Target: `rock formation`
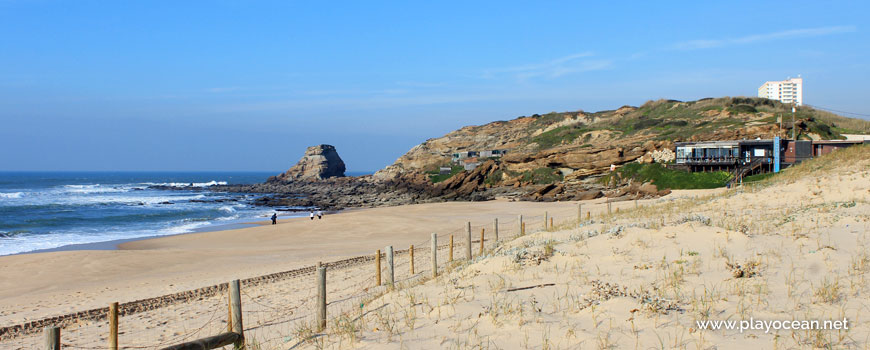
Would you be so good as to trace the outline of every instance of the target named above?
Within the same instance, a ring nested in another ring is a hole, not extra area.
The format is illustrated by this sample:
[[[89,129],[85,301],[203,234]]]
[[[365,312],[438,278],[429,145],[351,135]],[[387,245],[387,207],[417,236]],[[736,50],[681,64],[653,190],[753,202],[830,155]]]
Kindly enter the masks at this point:
[[[312,146],[307,148],[305,153],[298,163],[285,172],[269,179],[269,182],[280,182],[303,181],[321,180],[336,177],[344,177],[346,168],[344,163],[339,156],[333,145],[320,144],[322,145]]]
[[[606,196],[612,200],[651,198],[667,194],[668,190],[651,183],[640,183],[612,178],[612,185],[602,181],[612,166],[636,161],[642,163],[674,161],[673,142],[684,141],[770,138],[787,134],[776,121],[777,115],[791,112],[791,106],[760,98],[724,98],[683,102],[672,100],[650,101],[639,107],[624,106],[619,109],[592,113],[577,111],[518,117],[508,121],[498,121],[478,126],[467,126],[437,138],[428,139],[397,159],[395,163],[370,176],[344,177],[344,165],[332,146],[324,145],[310,147],[300,162],[285,173],[271,178],[264,184],[210,187],[215,191],[270,194],[257,199],[257,204],[281,207],[316,207],[332,209],[460,200],[485,200],[502,197],[511,200],[556,201],[585,200]],[[797,125],[800,136],[832,130],[835,118],[803,106],[797,112],[802,117]],[[445,166],[454,169],[460,165],[469,170],[455,171],[446,179],[439,175]],[[870,123],[855,123],[863,130],[870,130]],[[830,131],[828,138],[839,138],[836,132]]]
[[[616,110],[595,112],[576,111],[519,117],[508,121],[499,121],[477,126],[467,126],[440,137],[429,139],[413,148],[397,159],[395,163],[376,173],[375,178],[394,179],[405,173],[435,171],[452,163],[452,155],[459,152],[497,150],[506,150],[507,154],[498,161],[504,173],[525,173],[546,168],[560,170],[568,182],[606,174],[611,164],[619,165],[640,159],[639,162],[667,162],[673,160],[673,142],[679,141],[763,139],[787,134],[776,122],[776,116],[790,112],[791,108],[778,102],[759,98],[725,97],[684,102],[672,100],[650,101],[639,107],[624,106]],[[822,123],[825,114],[805,107],[799,112],[814,116],[814,122]],[[810,119],[797,123],[801,134],[808,135]],[[513,184],[513,177],[504,175],[502,183],[492,183],[493,187]],[[834,130],[828,126],[814,129]],[[826,119],[830,125],[833,119]]]

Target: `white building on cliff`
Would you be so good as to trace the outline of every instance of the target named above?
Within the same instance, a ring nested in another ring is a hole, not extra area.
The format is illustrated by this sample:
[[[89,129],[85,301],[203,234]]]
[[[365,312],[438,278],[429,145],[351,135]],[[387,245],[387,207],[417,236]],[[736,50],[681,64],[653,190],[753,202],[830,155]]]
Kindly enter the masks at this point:
[[[791,78],[781,81],[766,81],[758,90],[758,97],[762,97],[783,102],[789,104],[793,103],[798,106],[802,105],[802,79],[799,75],[798,78]]]

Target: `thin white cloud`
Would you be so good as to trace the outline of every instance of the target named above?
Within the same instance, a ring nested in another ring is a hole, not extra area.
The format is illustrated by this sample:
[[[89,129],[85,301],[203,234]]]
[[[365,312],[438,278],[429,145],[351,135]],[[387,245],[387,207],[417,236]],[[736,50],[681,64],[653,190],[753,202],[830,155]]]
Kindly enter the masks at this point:
[[[754,43],[784,39],[789,39],[805,37],[812,37],[854,32],[857,30],[855,26],[832,26],[830,27],[824,27],[797,29],[768,33],[750,35],[736,38],[720,39],[711,39],[691,40],[674,44],[672,48],[680,50],[689,50],[715,48],[728,46]]]
[[[505,74],[509,74],[521,80],[540,77],[551,78],[557,78],[565,75],[582,72],[606,69],[612,66],[612,60],[604,59],[593,59],[594,55],[589,52],[582,52],[560,57],[549,61],[503,68],[489,69],[484,72],[484,77],[491,78]]]

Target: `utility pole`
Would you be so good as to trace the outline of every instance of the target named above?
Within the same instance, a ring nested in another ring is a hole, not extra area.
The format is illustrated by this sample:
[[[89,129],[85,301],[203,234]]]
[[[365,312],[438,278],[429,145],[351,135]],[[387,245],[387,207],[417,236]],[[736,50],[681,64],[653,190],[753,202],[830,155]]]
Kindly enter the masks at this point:
[[[793,102],[792,115],[793,119],[792,128],[792,139],[796,141],[796,132],[795,115],[796,109],[795,102]]]
[[[783,131],[782,127],[783,125],[783,118],[782,113],[780,113],[779,120],[779,129],[778,134],[782,135]]]

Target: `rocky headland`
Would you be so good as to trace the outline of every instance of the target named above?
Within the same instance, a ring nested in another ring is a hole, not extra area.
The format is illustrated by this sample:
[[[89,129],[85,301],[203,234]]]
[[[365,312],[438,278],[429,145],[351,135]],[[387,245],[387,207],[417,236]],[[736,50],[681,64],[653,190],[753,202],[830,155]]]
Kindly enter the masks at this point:
[[[611,168],[630,163],[666,163],[673,160],[673,144],[679,141],[752,139],[791,135],[792,125],[781,123],[781,115],[791,114],[791,106],[760,98],[726,97],[685,102],[672,100],[650,101],[639,107],[625,106],[615,110],[594,112],[576,111],[527,116],[475,126],[467,126],[438,138],[429,139],[414,147],[390,165],[372,175],[345,177],[346,166],[333,145],[310,146],[298,163],[285,172],[271,177],[263,184],[212,186],[209,190],[267,194],[256,200],[254,204],[279,207],[318,207],[328,209],[384,206],[456,200],[475,201],[506,197],[514,200],[549,201],[594,199],[605,196],[618,200],[657,197],[670,191],[647,181],[608,175]],[[798,107],[794,132],[802,139],[841,139],[839,132],[864,133],[870,131],[870,124],[806,107]]]

